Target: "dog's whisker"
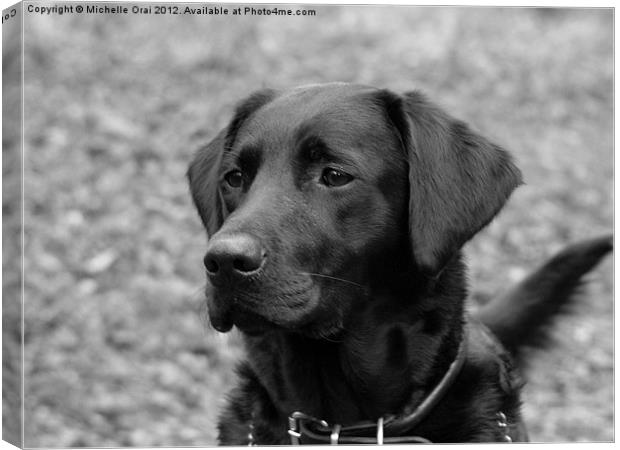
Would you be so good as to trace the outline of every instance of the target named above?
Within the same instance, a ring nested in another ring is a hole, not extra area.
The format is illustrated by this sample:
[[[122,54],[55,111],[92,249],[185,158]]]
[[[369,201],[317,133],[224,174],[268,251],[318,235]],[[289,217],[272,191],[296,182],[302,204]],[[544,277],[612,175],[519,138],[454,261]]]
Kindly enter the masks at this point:
[[[317,277],[321,277],[339,281],[353,285],[363,289],[365,289],[366,288],[362,285],[358,283],[348,280],[340,278],[322,274],[309,272],[302,272],[300,273],[304,274]]]

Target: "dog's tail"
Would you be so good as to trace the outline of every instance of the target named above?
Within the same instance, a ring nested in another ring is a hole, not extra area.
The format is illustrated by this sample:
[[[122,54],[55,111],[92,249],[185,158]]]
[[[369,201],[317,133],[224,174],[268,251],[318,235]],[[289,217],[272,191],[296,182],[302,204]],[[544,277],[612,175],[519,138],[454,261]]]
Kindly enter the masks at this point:
[[[507,349],[517,354],[520,348],[527,346],[543,346],[547,342],[549,326],[554,317],[568,306],[583,283],[582,277],[599,263],[602,258],[613,249],[613,236],[606,236],[571,245],[559,253],[505,294],[490,301],[475,312],[474,316],[483,322],[499,339]]]

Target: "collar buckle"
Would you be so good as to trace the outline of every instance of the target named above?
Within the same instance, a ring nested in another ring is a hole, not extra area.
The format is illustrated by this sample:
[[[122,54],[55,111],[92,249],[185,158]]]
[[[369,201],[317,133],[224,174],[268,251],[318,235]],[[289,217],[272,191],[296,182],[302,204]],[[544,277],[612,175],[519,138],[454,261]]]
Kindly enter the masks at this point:
[[[302,436],[300,425],[300,421],[306,421],[314,423],[323,427],[328,428],[329,426],[325,420],[321,420],[298,411],[291,414],[288,419],[288,423],[289,427],[288,431],[291,441],[291,445],[301,445],[300,439]]]

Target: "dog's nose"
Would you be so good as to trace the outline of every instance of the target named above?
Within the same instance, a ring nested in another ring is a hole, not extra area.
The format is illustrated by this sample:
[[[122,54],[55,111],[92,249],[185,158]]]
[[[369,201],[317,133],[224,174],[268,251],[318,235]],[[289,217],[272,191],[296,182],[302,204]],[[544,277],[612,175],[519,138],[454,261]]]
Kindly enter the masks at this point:
[[[210,278],[214,278],[220,276],[245,276],[250,274],[261,268],[265,259],[265,253],[259,241],[255,238],[247,234],[236,234],[227,236],[217,237],[209,243],[206,254],[204,258],[204,264]]]

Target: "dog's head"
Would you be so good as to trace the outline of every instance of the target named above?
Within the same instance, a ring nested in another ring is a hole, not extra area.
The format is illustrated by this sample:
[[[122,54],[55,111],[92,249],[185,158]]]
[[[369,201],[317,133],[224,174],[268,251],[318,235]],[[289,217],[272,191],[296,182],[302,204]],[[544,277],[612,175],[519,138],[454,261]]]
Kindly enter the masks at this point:
[[[250,333],[278,327],[314,335],[328,335],[342,328],[344,317],[362,298],[390,291],[390,272],[408,268],[431,277],[436,276],[465,243],[497,214],[514,188],[520,183],[520,174],[507,153],[429,103],[421,94],[414,92],[400,96],[388,91],[361,86],[337,83],[304,87],[286,91],[263,90],[240,103],[230,124],[196,154],[188,172],[193,199],[210,238],[204,262],[208,275],[207,292],[211,322],[218,330],[227,331],[233,324]]]

